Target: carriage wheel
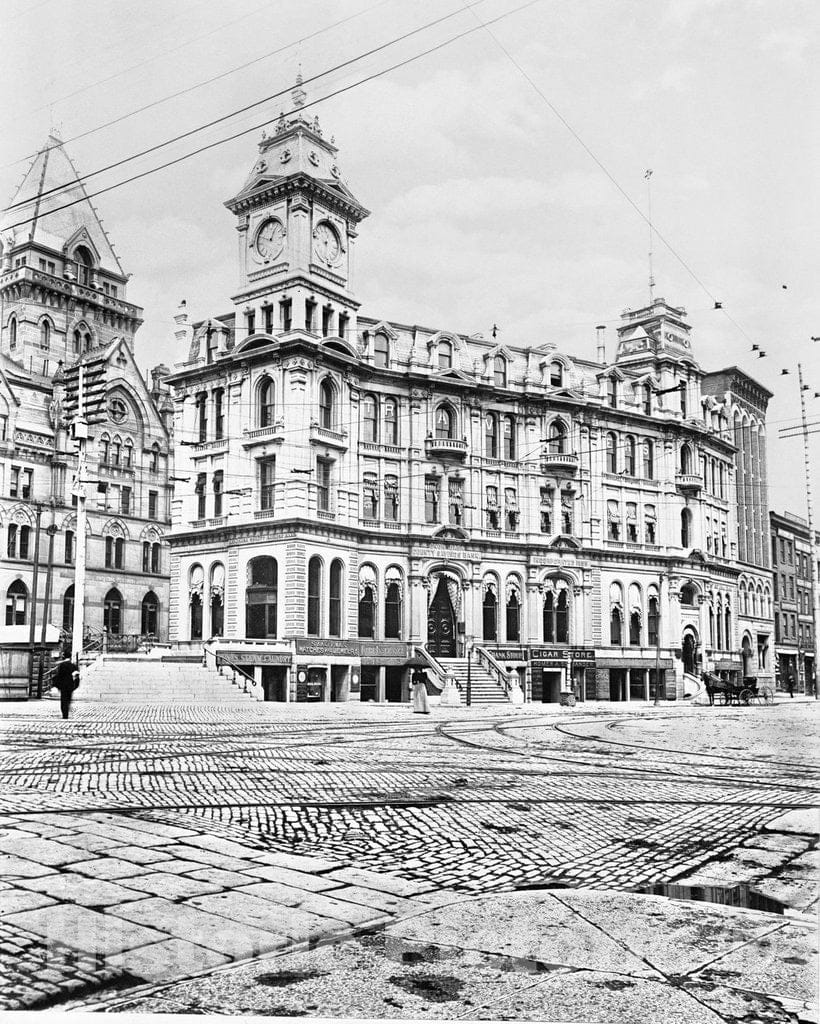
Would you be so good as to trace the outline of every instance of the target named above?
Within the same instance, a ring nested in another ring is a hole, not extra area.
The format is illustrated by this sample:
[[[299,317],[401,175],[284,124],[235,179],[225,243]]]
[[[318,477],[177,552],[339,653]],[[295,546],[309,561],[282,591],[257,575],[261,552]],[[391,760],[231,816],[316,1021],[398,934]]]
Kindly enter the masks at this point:
[[[739,702],[746,706],[748,706],[750,703],[752,695],[752,691],[748,689],[744,689],[740,691],[739,698]]]

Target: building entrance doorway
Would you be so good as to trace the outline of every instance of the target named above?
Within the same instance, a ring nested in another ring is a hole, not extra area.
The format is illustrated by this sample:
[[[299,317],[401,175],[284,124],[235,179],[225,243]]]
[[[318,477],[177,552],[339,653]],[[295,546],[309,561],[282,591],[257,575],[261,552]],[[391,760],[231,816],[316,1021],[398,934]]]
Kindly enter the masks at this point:
[[[427,646],[433,657],[438,658],[456,658],[455,614],[444,577],[439,577],[438,584],[428,611]]]
[[[262,684],[265,701],[283,702],[287,701],[287,669],[283,666],[262,666]]]
[[[683,638],[682,653],[684,668],[684,672],[690,675],[696,675],[696,649],[697,647],[695,639],[691,632],[687,632]]]
[[[403,668],[391,666],[386,668],[385,677],[385,701],[390,702],[401,703],[403,698],[403,688],[402,684],[403,676]]]
[[[626,669],[620,669],[614,668],[609,670],[609,679],[610,701],[623,701],[627,700],[627,683],[628,675]]]
[[[333,702],[346,701],[348,698],[349,685],[348,678],[348,667],[341,665],[333,665],[331,668],[331,677],[330,700]]]
[[[542,696],[541,698],[543,703],[560,703],[561,681],[562,674],[560,669],[542,669]]]

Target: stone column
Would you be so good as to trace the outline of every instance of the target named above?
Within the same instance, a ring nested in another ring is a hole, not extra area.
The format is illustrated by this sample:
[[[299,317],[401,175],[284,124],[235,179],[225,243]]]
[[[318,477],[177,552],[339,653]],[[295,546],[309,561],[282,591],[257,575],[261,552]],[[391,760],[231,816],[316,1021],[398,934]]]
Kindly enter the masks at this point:
[[[377,671],[376,694],[376,701],[379,703],[383,703],[386,698],[386,670],[384,666],[380,666]]]

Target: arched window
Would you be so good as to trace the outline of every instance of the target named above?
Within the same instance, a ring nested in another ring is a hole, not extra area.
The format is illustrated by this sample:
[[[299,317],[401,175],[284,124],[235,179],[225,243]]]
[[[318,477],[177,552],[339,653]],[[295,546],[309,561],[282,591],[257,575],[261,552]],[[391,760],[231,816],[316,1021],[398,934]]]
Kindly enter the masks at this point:
[[[399,430],[398,403],[394,398],[389,398],[384,400],[384,443],[389,444],[394,446],[399,444]]]
[[[103,609],[103,624],[104,630],[112,634],[117,635],[121,634],[122,630],[122,597],[118,589],[112,588],[105,594]]]
[[[513,415],[505,415],[502,419],[503,445],[503,457],[507,460],[514,460],[516,457],[516,448],[515,421]]]
[[[213,563],[210,572],[210,637],[222,637],[224,630],[224,596],[225,574],[224,566],[220,563]]]
[[[681,546],[688,549],[692,544],[692,514],[690,509],[684,508],[681,512]]]
[[[77,284],[88,287],[91,282],[91,273],[93,265],[93,261],[89,250],[83,246],[79,246],[74,253],[74,259],[76,263],[77,271]]]
[[[9,321],[9,345],[11,350],[15,349],[17,345],[17,340],[18,330],[16,317],[12,316]]]
[[[451,342],[446,340],[440,340],[438,344],[438,365],[439,369],[448,369],[452,368],[453,362],[453,346]]]
[[[647,628],[647,641],[650,646],[657,646],[659,642],[659,627],[660,623],[659,604],[657,596],[650,595],[648,601]]]
[[[388,336],[383,332],[379,331],[375,336],[374,343],[374,366],[382,368],[388,368],[390,360],[390,345]]]
[[[610,642],[612,646],[622,646],[622,616],[619,608],[612,607],[610,617]]]
[[[690,583],[686,583],[681,587],[680,596],[681,605],[690,606],[694,606],[696,602],[696,591],[694,586]]]
[[[498,422],[496,414],[488,412],[485,416],[485,456],[489,458],[498,458]]]
[[[389,569],[386,576],[385,591],[384,634],[386,639],[401,639],[402,609],[402,582],[395,569],[393,578]]]
[[[319,425],[324,428],[330,429],[334,428],[335,412],[335,390],[330,380],[326,378],[320,383],[319,396]]]
[[[559,420],[554,420],[550,426],[549,431],[549,452],[552,454],[566,454],[567,442],[567,428],[563,421]]]
[[[439,439],[453,439],[455,436],[455,415],[452,409],[448,406],[443,404],[439,406],[436,412],[435,429],[435,436]]]
[[[258,391],[258,422],[260,428],[273,426],[275,415],[274,392],[273,381],[268,377],[264,377],[259,386]]]
[[[722,611],[720,605],[718,605],[715,617],[716,625],[716,645],[718,650],[724,650],[723,635],[723,622]]]
[[[519,642],[520,638],[520,593],[518,581],[511,579],[507,583],[506,608],[506,640],[508,643]]]
[[[246,634],[248,638],[275,638],[277,633],[278,585],[278,563],[272,556],[257,556],[248,563],[248,581],[246,589]]]
[[[732,650],[732,645],[731,638],[732,634],[731,629],[731,609],[727,606],[724,611],[725,637],[725,650]]]
[[[507,388],[507,362],[503,356],[498,355],[494,358],[493,369],[494,383],[496,387]]]
[[[680,470],[681,474],[686,475],[692,473],[692,455],[690,447],[688,445],[684,444],[681,449],[680,456]]]
[[[150,551],[151,547],[150,542],[144,541],[142,545],[142,571],[146,573],[150,572]]]
[[[74,599],[74,585],[72,584],[65,591],[62,604],[62,630],[66,633],[71,633],[73,629]]]
[[[114,568],[120,569],[124,568],[125,541],[123,537],[117,537],[114,541]]]
[[[110,438],[107,433],[103,433],[100,437],[98,444],[99,461],[103,464],[108,464],[110,461]]]
[[[486,641],[497,641],[497,607],[498,603],[495,583],[485,581],[483,603],[483,639]]]
[[[650,440],[643,441],[643,475],[644,479],[654,479],[654,443]]]
[[[362,440],[366,442],[378,442],[378,403],[376,397],[370,394],[366,394],[362,401]]]
[[[144,597],[141,604],[141,629],[140,631],[142,636],[156,636],[158,631],[158,606],[159,604],[157,596],[153,591],[149,591]]]
[[[606,434],[606,469],[608,473],[613,474],[617,473],[617,436],[613,431]]]
[[[121,465],[125,468],[132,468],[133,464],[133,443],[130,438],[126,438],[123,444],[121,455]]]
[[[27,607],[28,591],[26,585],[20,580],[14,580],[8,588],[6,602],[6,625],[25,625],[27,618]]]
[[[545,642],[552,643],[569,643],[569,625],[568,592],[565,585],[559,582],[557,587],[552,583],[545,596],[543,608],[543,634]]]
[[[201,640],[203,635],[203,603],[204,581],[204,571],[201,565],[193,564],[189,573],[189,614],[190,640]]]
[[[624,474],[630,476],[635,476],[636,452],[636,443],[634,437],[628,436],[625,441],[624,456]]]
[[[343,571],[344,567],[342,561],[335,558],[330,565],[329,584],[329,636],[336,637],[341,637],[342,611]]]
[[[564,369],[562,364],[557,361],[553,361],[550,365],[550,386],[559,387],[563,386],[563,379]]]
[[[640,646],[641,640],[641,614],[637,611],[633,610],[630,614],[630,628],[629,643],[633,646]]]
[[[644,414],[648,416],[652,414],[652,387],[647,383],[643,385],[643,408]]]
[[[687,399],[687,381],[680,381],[680,410],[683,417],[686,418],[688,410]]]
[[[309,636],[318,636],[320,632],[321,617],[320,613],[321,605],[322,563],[318,556],[314,556],[309,559],[308,568],[307,611],[307,632]]]
[[[161,560],[161,547],[160,543],[156,542],[151,545],[151,572],[156,574],[160,572]]]
[[[369,565],[362,565],[359,571],[358,631],[358,637],[366,639],[374,639],[376,634],[376,604],[377,582],[375,570]]]
[[[40,348],[44,350],[49,350],[50,346],[51,327],[47,320],[42,320],[40,326]]]

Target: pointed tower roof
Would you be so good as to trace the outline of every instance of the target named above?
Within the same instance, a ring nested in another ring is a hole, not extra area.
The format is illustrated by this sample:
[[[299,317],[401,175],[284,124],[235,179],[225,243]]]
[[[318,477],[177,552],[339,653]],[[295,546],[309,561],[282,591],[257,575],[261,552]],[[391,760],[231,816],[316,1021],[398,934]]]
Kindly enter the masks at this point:
[[[36,241],[57,251],[81,242],[92,247],[101,266],[124,275],[119,259],[83,184],[60,139],[52,134],[34,158],[10,202],[10,208],[4,211],[0,228],[4,236],[14,235],[15,245]]]

